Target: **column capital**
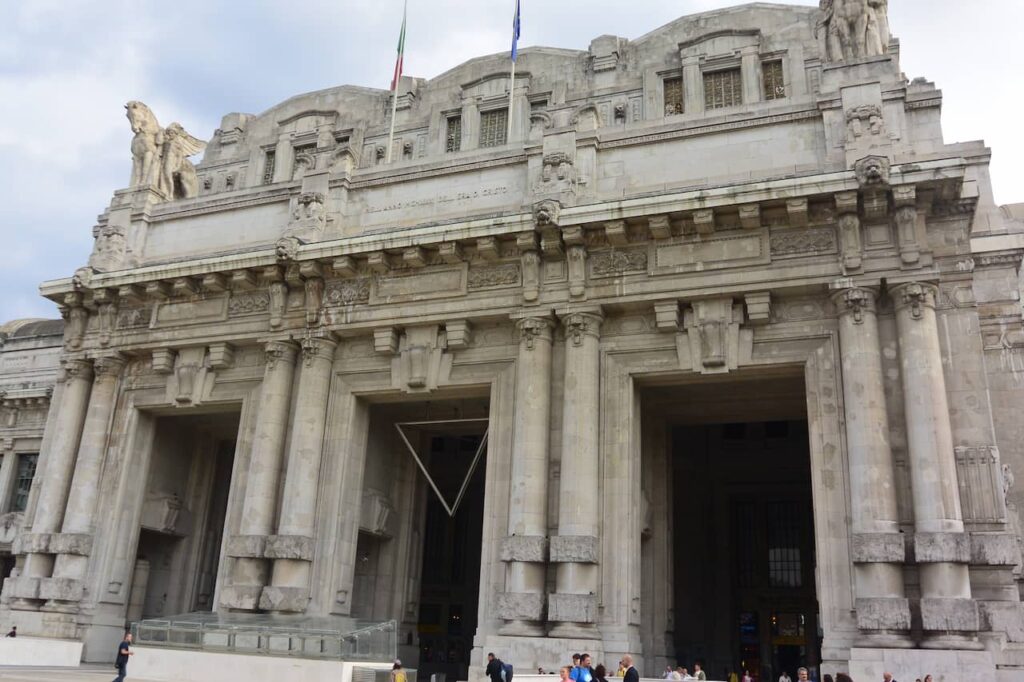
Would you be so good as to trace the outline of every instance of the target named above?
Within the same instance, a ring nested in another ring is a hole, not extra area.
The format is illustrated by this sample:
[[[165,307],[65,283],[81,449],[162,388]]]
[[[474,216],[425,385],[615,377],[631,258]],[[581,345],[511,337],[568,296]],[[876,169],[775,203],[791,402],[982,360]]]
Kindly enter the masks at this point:
[[[265,360],[268,370],[275,370],[281,363],[288,364],[294,363],[298,350],[298,345],[291,341],[277,340],[266,342],[265,349]]]
[[[61,372],[57,380],[62,383],[67,382],[73,379],[91,380],[93,376],[93,369],[92,362],[87,359],[81,358],[76,359],[67,359],[61,360]]]
[[[120,353],[116,353],[99,357],[94,360],[93,367],[94,372],[97,379],[108,378],[117,378],[127,363],[126,358]]]
[[[533,350],[538,339],[551,343],[553,336],[553,331],[555,323],[553,319],[549,317],[541,317],[529,317],[521,319],[516,322],[516,327],[520,337],[520,342],[527,350]]]
[[[598,309],[594,311],[581,311],[564,313],[560,318],[565,331],[567,340],[571,340],[574,345],[581,345],[585,336],[590,336],[599,340],[601,327],[604,318]]]
[[[337,349],[338,344],[335,340],[328,338],[309,337],[302,339],[301,344],[303,360],[306,366],[310,366],[312,362],[318,359],[332,361],[336,347]]]
[[[892,288],[890,294],[897,312],[909,309],[913,319],[921,319],[924,308],[935,309],[938,292],[938,287],[929,283],[912,282],[898,285]]]
[[[838,317],[852,315],[856,324],[861,324],[865,313],[875,314],[877,310],[878,289],[866,287],[851,287],[838,290],[832,293],[830,297],[837,310]]]

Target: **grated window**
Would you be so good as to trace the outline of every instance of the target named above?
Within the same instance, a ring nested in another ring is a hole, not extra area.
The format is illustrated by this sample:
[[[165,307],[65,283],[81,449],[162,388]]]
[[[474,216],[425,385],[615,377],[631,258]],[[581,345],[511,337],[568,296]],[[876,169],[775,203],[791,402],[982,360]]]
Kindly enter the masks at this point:
[[[769,580],[771,587],[798,588],[802,586],[802,572],[801,549],[802,521],[799,504],[795,502],[776,502],[768,504],[766,513],[768,548]]]
[[[272,184],[276,166],[276,151],[272,150],[265,151],[265,160],[263,176],[263,184]]]
[[[740,68],[731,69],[704,73],[705,109],[714,109],[735,106],[742,104],[742,80]]]
[[[481,113],[480,120],[480,136],[479,147],[483,148],[500,146],[506,144],[507,140],[508,113],[507,109],[500,109]]]
[[[27,507],[28,499],[32,484],[36,471],[38,458],[38,454],[22,454],[18,456],[16,477],[15,492],[11,511],[16,512],[24,512]]]
[[[446,152],[455,152],[460,151],[461,147],[462,127],[462,123],[461,116],[454,116],[447,119],[446,144]]]
[[[683,86],[681,78],[666,78],[663,83],[665,107],[665,116],[676,115],[684,113],[683,94]]]
[[[781,59],[762,63],[763,80],[764,86],[764,96],[765,100],[769,100],[782,99],[786,97],[786,89],[784,81],[783,67]]]

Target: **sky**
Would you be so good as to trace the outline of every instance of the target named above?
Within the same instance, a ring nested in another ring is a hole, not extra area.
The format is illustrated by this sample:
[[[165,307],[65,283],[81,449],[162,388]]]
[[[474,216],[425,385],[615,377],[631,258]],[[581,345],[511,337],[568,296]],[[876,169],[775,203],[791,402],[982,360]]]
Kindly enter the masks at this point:
[[[129,99],[146,101],[161,122],[179,121],[195,136],[209,140],[225,112],[258,113],[293,95],[343,84],[388,88],[393,68],[403,0],[0,0],[0,238],[4,244],[0,270],[0,321],[29,317],[57,317],[56,306],[37,295],[39,282],[68,276],[86,263],[92,248],[92,229],[115,191],[129,184],[131,132],[122,107]],[[1024,202],[1024,137],[1020,130],[1024,93],[1019,84],[1024,65],[1019,27],[1024,26],[1024,1],[1007,0],[890,0],[890,23],[901,44],[902,67],[908,78],[926,77],[944,91],[943,127],[947,143],[983,139],[993,150],[992,172],[996,199],[1000,204]],[[473,57],[508,50],[514,0],[410,0],[405,75],[431,78]],[[721,0],[522,0],[522,47],[539,45],[585,50],[593,38],[607,33],[634,39],[683,15],[739,3]],[[815,5],[818,0],[792,0],[790,4]]]

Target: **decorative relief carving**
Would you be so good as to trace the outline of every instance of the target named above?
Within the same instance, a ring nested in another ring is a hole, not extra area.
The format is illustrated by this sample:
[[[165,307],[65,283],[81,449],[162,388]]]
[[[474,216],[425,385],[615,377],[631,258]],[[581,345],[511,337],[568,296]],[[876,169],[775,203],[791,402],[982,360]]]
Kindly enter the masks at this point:
[[[551,200],[545,200],[534,205],[534,219],[538,228],[555,227],[559,226],[561,205],[559,202]]]
[[[873,155],[861,159],[854,164],[854,171],[861,188],[866,188],[870,187],[881,188],[889,185],[890,177],[890,162],[887,158]]]
[[[846,110],[846,116],[848,136],[847,141],[851,143],[867,134],[874,136],[880,136],[885,134],[885,125],[881,108],[874,104],[866,104]]]
[[[910,308],[913,319],[922,319],[924,308],[929,307],[934,309],[936,301],[936,288],[931,285],[916,283],[909,283],[896,288],[892,295],[898,308]]]
[[[572,158],[566,152],[553,152],[543,156],[542,163],[541,181],[538,190],[547,192],[568,191],[575,187],[577,180],[577,173]]]
[[[133,163],[130,187],[154,187],[169,199],[192,198],[199,195],[199,181],[194,167],[187,157],[202,151],[206,146],[204,142],[188,134],[179,123],[171,123],[166,129],[161,128],[155,116],[146,104],[138,101],[130,101],[125,105],[126,115],[135,134],[131,144]]]
[[[1000,523],[1006,521],[1006,482],[997,447],[991,446],[979,446],[977,447],[955,447],[955,454],[962,508],[965,521],[974,522]]]
[[[520,268],[518,264],[511,263],[488,267],[470,268],[468,276],[468,289],[476,289],[518,286],[521,281]]]
[[[890,38],[890,33],[887,12],[889,0],[820,0],[821,17],[816,25],[815,36],[824,39],[826,61],[834,62],[859,59],[887,54]]]
[[[540,274],[541,258],[539,253],[535,250],[531,250],[523,253],[521,258],[523,285],[523,294],[525,302],[534,302],[539,298],[540,286]]]
[[[534,350],[538,338],[551,342],[552,337],[552,320],[545,318],[526,318],[519,321],[517,325],[520,335],[521,342],[525,345],[528,350]]]
[[[773,256],[799,255],[821,253],[835,253],[837,246],[835,230],[831,228],[817,228],[817,229],[773,231],[770,240],[771,252]]]
[[[595,277],[614,277],[630,272],[642,272],[647,270],[648,262],[648,255],[646,250],[616,250],[608,252],[602,252],[594,254],[590,257],[590,267],[591,275]]]
[[[114,225],[107,225],[96,230],[94,249],[89,260],[89,266],[98,271],[116,270],[124,265],[127,253],[127,246],[125,228]]]
[[[873,292],[865,289],[857,288],[844,290],[840,296],[841,302],[847,311],[852,313],[855,323],[859,325],[863,323],[864,315],[865,312],[874,312],[876,298]]]
[[[116,321],[116,329],[122,330],[131,329],[144,328],[148,326],[150,321],[152,312],[149,308],[131,308],[119,310]]]
[[[231,295],[228,305],[228,314],[232,317],[264,313],[270,308],[270,295],[268,292],[260,291],[258,292],[251,292]]]
[[[599,315],[591,313],[572,313],[563,318],[563,325],[565,329],[566,338],[571,340],[574,346],[581,346],[586,335],[596,338],[600,338],[600,332],[602,319]]]
[[[357,279],[335,280],[327,283],[324,299],[325,306],[344,306],[368,302],[370,295],[370,278],[358,278]]]

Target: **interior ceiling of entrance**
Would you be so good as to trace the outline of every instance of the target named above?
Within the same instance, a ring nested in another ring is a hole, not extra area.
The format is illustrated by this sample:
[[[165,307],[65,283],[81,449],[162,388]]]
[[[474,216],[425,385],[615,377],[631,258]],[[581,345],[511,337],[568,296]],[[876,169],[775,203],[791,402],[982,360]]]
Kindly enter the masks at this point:
[[[661,416],[675,424],[699,424],[770,421],[806,420],[807,416],[805,385],[803,374],[797,371],[766,374],[733,374],[706,378],[686,383],[648,385],[642,389],[643,410],[645,416]]]

